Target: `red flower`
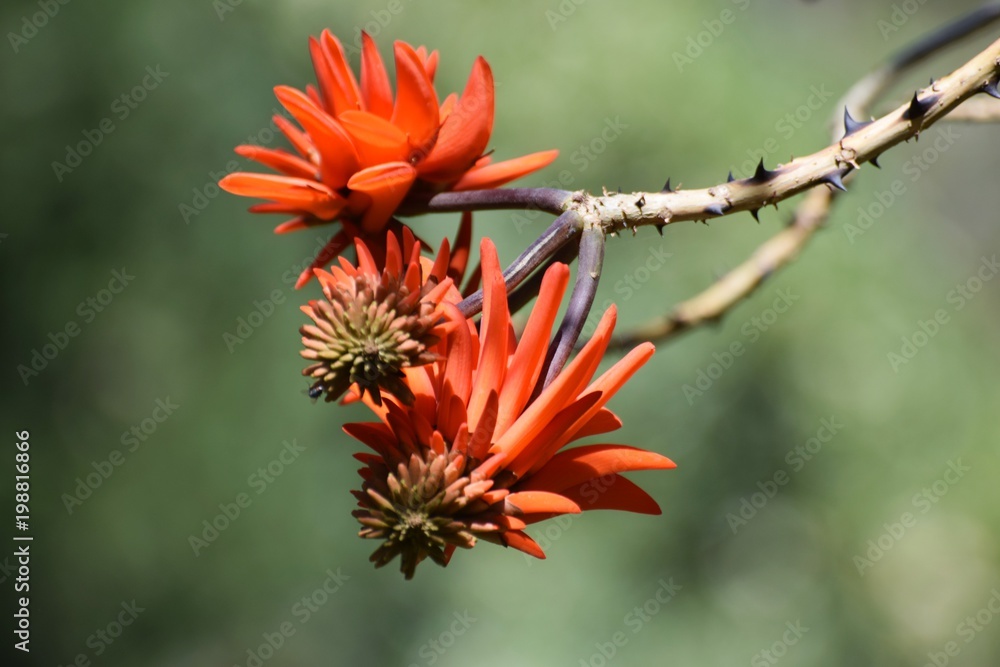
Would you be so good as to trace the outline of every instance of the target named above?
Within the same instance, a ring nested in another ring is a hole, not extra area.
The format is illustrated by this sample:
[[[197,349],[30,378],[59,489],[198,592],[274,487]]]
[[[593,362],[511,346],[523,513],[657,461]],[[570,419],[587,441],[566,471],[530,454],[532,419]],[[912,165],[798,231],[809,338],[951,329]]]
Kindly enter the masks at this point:
[[[342,46],[328,30],[318,39],[310,38],[310,51],[320,88],[307,87],[305,93],[287,86],[276,86],[276,96],[302,128],[277,115],[274,119],[297,153],[248,145],[237,146],[236,152],[278,171],[281,175],[236,172],[221,179],[220,186],[234,194],[270,200],[251,207],[251,211],[296,215],[274,231],[282,233],[337,220],[349,222],[336,246],[341,249],[352,236],[361,232],[379,243],[386,224],[408,195],[427,195],[444,190],[492,189],[550,164],[558,151],[546,151],[495,164],[484,154],[493,128],[494,88],[490,67],[482,57],[477,58],[461,98],[452,94],[439,103],[433,84],[438,55],[400,41],[395,42],[396,94],[394,99],[385,68],[373,40],[363,32],[360,85],[349,67]]]
[[[461,298],[451,278],[460,279],[468,255],[462,247],[462,233],[454,257],[447,241],[443,242],[436,260],[420,257],[421,247],[409,230],[404,228],[402,248],[392,232],[387,235],[384,268],[380,269],[364,242],[356,238],[358,266],[354,266],[343,257],[329,271],[315,270],[325,298],[311,301],[300,309],[314,321],[300,328],[304,348],[300,355],[312,362],[302,373],[315,379],[309,394],[316,397],[325,392],[327,401],[337,400],[354,384],[363,395],[367,391],[376,404],[381,404],[381,388],[406,404],[413,402],[413,395],[403,380],[403,369],[432,362],[439,357],[433,348],[457,321],[447,319],[442,303],[447,299],[453,302]],[[461,227],[468,231],[469,222]]]
[[[439,361],[403,371],[415,399],[404,406],[384,395],[380,406],[365,398],[382,422],[350,424],[344,430],[375,451],[355,455],[362,463],[363,490],[354,492],[361,508],[353,512],[363,526],[360,536],[384,540],[370,559],[379,567],[401,555],[401,569],[408,579],[426,556],[444,566],[456,547],[471,548],[479,538],[544,558],[543,550],[523,530],[529,524],[563,514],[592,509],[613,509],[652,514],[661,512],[653,499],[619,473],[635,470],[674,468],[674,463],[662,455],[622,445],[598,444],[565,449],[574,440],[618,429],[621,423],[604,405],[654,352],[651,343],[639,345],[600,377],[591,382],[609,342],[617,314],[613,306],[604,314],[593,337],[548,387],[531,400],[546,358],[550,333],[568,282],[568,267],[556,263],[545,273],[538,299],[519,342],[515,338],[509,316],[505,287],[495,249],[489,240],[482,241],[484,312],[478,331],[471,322],[458,326],[438,345]]]

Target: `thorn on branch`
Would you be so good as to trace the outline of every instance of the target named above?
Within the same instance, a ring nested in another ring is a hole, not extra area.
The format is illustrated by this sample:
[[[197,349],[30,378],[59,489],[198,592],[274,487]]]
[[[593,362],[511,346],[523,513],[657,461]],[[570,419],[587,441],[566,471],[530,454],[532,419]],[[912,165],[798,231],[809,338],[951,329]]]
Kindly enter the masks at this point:
[[[840,171],[829,174],[822,178],[821,181],[840,191],[846,192],[847,190],[841,178],[851,171],[849,167]]]
[[[938,101],[939,95],[928,95],[925,99],[920,100],[918,92],[915,92],[908,108],[903,115],[904,119],[912,121],[921,117],[929,110],[932,105]]]
[[[671,180],[672,179],[668,178],[661,192],[670,193],[674,192],[674,191],[671,186]]]
[[[709,213],[715,216],[722,216],[729,207],[718,203],[714,203],[709,205],[704,208],[705,212]]]
[[[750,180],[755,183],[764,183],[777,175],[778,171],[776,170],[772,171],[767,169],[764,165],[763,158],[761,158],[756,169],[754,174]]]
[[[874,121],[858,121],[851,116],[847,107],[845,105],[844,114],[844,119],[843,119],[845,131],[845,138],[872,123]]]
[[[759,208],[755,209],[750,209],[749,211],[750,213],[758,224],[760,223],[759,214]]]
[[[730,170],[727,177],[727,183],[732,183],[735,179],[731,170]]]

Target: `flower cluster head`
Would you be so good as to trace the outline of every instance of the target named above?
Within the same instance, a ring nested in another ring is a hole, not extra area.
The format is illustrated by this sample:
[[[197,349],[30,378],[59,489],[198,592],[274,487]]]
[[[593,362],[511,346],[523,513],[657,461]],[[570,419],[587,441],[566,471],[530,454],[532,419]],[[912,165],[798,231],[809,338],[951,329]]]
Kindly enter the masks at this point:
[[[404,230],[403,248],[391,232],[387,236],[384,268],[380,269],[363,241],[355,239],[359,266],[354,266],[343,257],[329,271],[315,270],[325,298],[311,301],[300,309],[314,321],[300,329],[304,349],[300,355],[313,362],[302,373],[315,379],[310,392],[315,397],[325,393],[327,402],[338,399],[355,383],[362,393],[367,392],[377,404],[381,403],[381,388],[408,405],[414,398],[403,379],[403,368],[429,363],[437,358],[433,348],[447,330],[446,317],[452,314],[443,310],[444,294],[456,290],[447,272],[449,265],[449,247],[443,244],[436,263],[420,256],[420,246],[408,230]]]
[[[651,343],[638,346],[596,380],[592,380],[610,340],[616,315],[613,305],[604,315],[590,341],[552,383],[534,395],[549,350],[549,336],[568,282],[568,267],[556,263],[545,273],[537,301],[519,341],[512,330],[504,281],[492,242],[482,241],[484,309],[479,327],[467,320],[451,330],[435,349],[440,356],[429,364],[404,368],[405,380],[414,395],[409,405],[384,394],[381,401],[365,399],[381,421],[346,425],[344,431],[373,450],[356,456],[362,463],[363,488],[355,493],[360,508],[353,513],[362,525],[361,536],[382,541],[370,559],[379,567],[399,556],[406,579],[426,557],[444,566],[456,548],[472,548],[480,539],[544,558],[543,550],[523,531],[529,524],[563,514],[593,509],[613,509],[653,514],[661,511],[653,499],[619,473],[636,470],[673,468],[674,463],[662,455],[622,445],[598,444],[565,449],[567,445],[581,438],[616,430],[622,423],[604,405],[654,352]]]
[[[296,288],[316,276],[323,294],[301,308],[310,320],[300,328],[311,397],[365,403],[378,420],[345,425],[344,432],[370,449],[358,455],[362,487],[354,492],[361,537],[380,541],[371,558],[378,568],[398,559],[407,580],[425,558],[445,566],[457,548],[470,549],[482,540],[545,558],[542,548],[525,532],[528,525],[565,514],[600,508],[658,515],[658,503],[622,473],[675,467],[673,462],[660,454],[612,442],[571,446],[579,440],[617,430],[622,422],[605,405],[654,352],[651,343],[640,344],[599,376],[597,372],[610,341],[617,316],[613,305],[603,315],[593,336],[563,368],[592,302],[593,291],[575,289],[565,322],[553,339],[552,332],[569,280],[569,268],[553,258],[571,234],[580,234],[580,271],[598,270],[604,238],[590,235],[564,215],[558,232],[524,252],[511,279],[521,293],[510,301],[495,247],[489,238],[482,240],[479,265],[465,279],[472,234],[468,200],[486,193],[433,197],[445,191],[490,190],[550,164],[557,152],[545,151],[494,164],[487,150],[493,125],[494,87],[490,66],[478,57],[462,93],[439,99],[433,83],[439,54],[396,41],[394,90],[372,38],[363,33],[359,79],[351,70],[341,43],[328,30],[308,42],[318,85],[299,89],[279,85],[274,92],[294,121],[277,114],[274,119],[294,151],[243,145],[236,152],[279,173],[235,172],[219,182],[230,193],[266,200],[250,211],[295,216],[275,229],[282,233],[335,222],[340,226],[299,279]],[[453,245],[444,241],[435,257],[423,255],[427,246],[398,217],[428,211],[436,204],[465,211]],[[538,293],[522,333],[515,334],[509,304]],[[354,263],[340,253],[354,246]]]
[[[396,79],[395,96],[380,55],[371,37],[362,32],[360,83],[350,68],[342,44],[327,30],[318,38],[310,38],[309,47],[319,87],[307,86],[305,92],[285,85],[274,88],[278,99],[299,126],[278,114],[273,119],[293,147],[294,152],[242,144],[235,151],[280,173],[274,174],[239,172],[224,176],[219,185],[230,193],[267,200],[250,208],[255,212],[288,214],[296,216],[275,229],[281,233],[339,220],[344,226],[330,242],[329,249],[342,249],[350,239],[361,234],[371,244],[380,244],[386,227],[406,201],[426,199],[437,192],[495,188],[550,164],[558,151],[545,151],[494,164],[486,151],[492,131],[494,108],[494,85],[490,67],[481,56],[476,60],[461,97],[452,93],[440,101],[433,85],[439,54],[398,41],[394,45]],[[301,275],[299,287],[327,260],[322,258]]]

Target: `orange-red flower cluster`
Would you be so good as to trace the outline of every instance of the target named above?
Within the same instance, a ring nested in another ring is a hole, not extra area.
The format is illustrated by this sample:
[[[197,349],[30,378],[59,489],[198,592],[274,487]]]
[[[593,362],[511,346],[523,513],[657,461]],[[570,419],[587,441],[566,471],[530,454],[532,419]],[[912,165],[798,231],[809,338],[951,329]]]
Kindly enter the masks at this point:
[[[307,85],[305,92],[288,86],[276,86],[275,94],[299,126],[279,115],[273,118],[296,152],[249,145],[237,146],[237,153],[273,169],[281,174],[233,173],[221,179],[220,186],[231,193],[269,201],[250,207],[255,212],[290,214],[296,216],[274,230],[283,233],[337,220],[345,223],[343,231],[330,245],[341,249],[351,237],[361,234],[371,243],[380,244],[387,223],[408,197],[424,197],[438,192],[495,188],[550,164],[558,151],[545,151],[494,164],[485,152],[492,132],[494,109],[494,85],[490,67],[481,56],[476,60],[461,97],[454,93],[439,101],[433,82],[439,54],[398,41],[394,45],[396,77],[395,96],[382,60],[372,38],[363,33],[360,83],[350,68],[341,43],[327,30],[318,39],[310,38],[309,45],[319,89]],[[306,271],[301,284],[312,274]]]
[[[365,399],[382,421],[347,425],[344,430],[375,452],[361,454],[363,485],[355,515],[364,527],[361,536],[383,540],[371,559],[380,567],[400,555],[402,571],[408,579],[425,557],[445,565],[456,547],[471,548],[479,538],[544,558],[543,550],[523,531],[528,524],[563,514],[595,509],[613,509],[653,514],[661,511],[653,499],[619,473],[637,470],[674,468],[674,463],[662,455],[618,444],[597,444],[565,449],[574,440],[615,430],[622,424],[604,405],[654,352],[651,344],[640,345],[596,379],[592,380],[612,335],[616,314],[613,305],[604,315],[590,341],[554,381],[531,400],[548,352],[550,333],[568,282],[569,267],[555,263],[545,274],[537,301],[519,341],[515,336],[508,311],[506,290],[495,249],[487,238],[481,246],[485,310],[478,326],[453,314],[460,323],[435,348],[439,358],[428,364],[403,368],[404,380],[414,395],[408,404],[384,394],[381,401]]]

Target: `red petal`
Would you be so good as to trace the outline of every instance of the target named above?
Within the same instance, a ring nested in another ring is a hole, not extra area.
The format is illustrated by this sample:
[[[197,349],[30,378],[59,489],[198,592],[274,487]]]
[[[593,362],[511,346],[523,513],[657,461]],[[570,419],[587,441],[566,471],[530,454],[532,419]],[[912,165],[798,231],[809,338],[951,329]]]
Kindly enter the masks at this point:
[[[266,149],[259,146],[249,145],[238,145],[235,150],[237,154],[265,165],[271,168],[291,176],[308,179],[316,179],[316,169],[313,164],[301,158],[279,149]]]
[[[383,61],[373,40],[364,30],[362,36],[361,77],[361,87],[362,95],[367,111],[386,119],[391,117],[393,109],[393,98],[390,84]]]
[[[522,551],[539,559],[545,559],[545,555],[542,549],[534,540],[524,533],[520,531],[510,531],[503,533],[501,538],[505,546],[511,547]]]
[[[277,114],[273,116],[273,120],[278,127],[301,156],[306,159],[313,162],[318,163],[318,152],[309,137],[286,118]]]
[[[559,494],[543,491],[523,491],[513,493],[506,497],[506,502],[512,505],[516,508],[518,515],[540,513],[564,514],[569,513],[580,513],[581,509],[578,504]]]
[[[589,436],[607,433],[619,429],[622,425],[622,421],[612,412],[605,408],[601,408],[576,432],[575,439],[581,439]]]
[[[454,191],[466,190],[487,189],[495,188],[547,166],[553,162],[558,155],[558,149],[540,152],[501,162],[473,169],[464,174],[450,189]]]
[[[481,259],[483,268],[484,290],[483,315],[480,326],[481,337],[479,362],[474,385],[469,401],[469,415],[471,426],[477,424],[486,402],[488,395],[503,386],[508,358],[508,331],[510,324],[505,285],[496,249],[491,240],[487,238],[481,241]]]
[[[336,193],[331,191],[323,185],[313,181],[285,176],[237,172],[226,176],[218,183],[221,188],[233,194],[274,200],[281,203],[298,208],[324,220],[330,220],[336,217],[345,206],[345,200]]]
[[[486,149],[492,129],[494,110],[494,87],[492,75],[488,63],[480,56],[476,61],[461,97],[443,124],[434,147],[420,165],[421,178],[436,182],[448,182],[456,179],[473,165]]]
[[[603,355],[609,341],[616,315],[616,310],[613,305],[605,313],[598,325],[594,335],[577,356],[558,374],[553,382],[530,404],[511,426],[494,444],[490,451],[496,453],[501,452],[506,454],[509,460],[515,459],[550,420],[547,416],[557,413],[577,397]]]
[[[404,162],[409,152],[406,134],[390,122],[371,113],[359,111],[346,111],[337,118],[345,130],[349,134],[358,153],[361,168],[392,162]]]
[[[364,232],[372,234],[383,228],[408,192],[416,176],[416,170],[406,162],[393,162],[367,168],[354,174],[347,183],[350,190],[368,195],[372,199],[364,214],[361,225]]]
[[[274,91],[279,100],[301,125],[315,145],[320,157],[320,170],[323,182],[335,190],[343,187],[352,174],[358,170],[359,166],[358,156],[350,137],[335,119],[314,104],[301,91],[285,86],[277,86]]]
[[[538,490],[542,489],[555,492],[559,492],[591,479],[610,474],[637,470],[668,469],[676,468],[676,464],[668,458],[657,453],[622,445],[599,444],[572,448],[555,454],[547,463],[523,482],[519,488]]]
[[[503,434],[524,408],[537,381],[547,351],[552,327],[559,310],[560,304],[569,280],[569,268],[564,264],[555,264],[545,272],[536,303],[532,310],[518,346],[511,361],[501,397],[497,422],[497,431]]]
[[[655,500],[633,482],[617,474],[609,478],[589,480],[576,487],[562,491],[563,495],[577,502],[584,511],[601,509],[626,511],[644,514],[657,515],[661,514],[661,510]]]
[[[410,148],[420,155],[425,154],[433,143],[439,128],[439,108],[434,88],[418,56],[406,42],[396,41],[395,46],[397,89],[395,104],[392,116],[392,123],[402,129],[408,136]]]
[[[325,100],[328,108],[335,116],[349,110],[357,110],[362,108],[360,91],[356,80],[347,61],[341,44],[328,30],[324,30],[321,36],[322,53],[328,66],[331,77],[332,86],[323,90]]]

